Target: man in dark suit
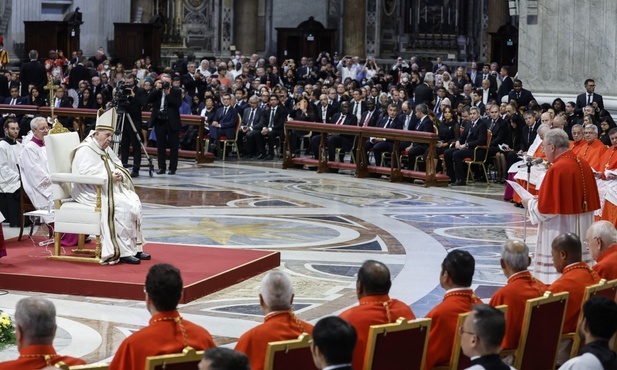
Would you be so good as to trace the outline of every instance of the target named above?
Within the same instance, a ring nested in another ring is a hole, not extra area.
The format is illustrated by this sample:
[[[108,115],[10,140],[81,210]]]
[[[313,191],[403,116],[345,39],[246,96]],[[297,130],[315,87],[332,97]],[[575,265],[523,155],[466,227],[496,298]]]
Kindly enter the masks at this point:
[[[86,57],[81,57],[78,63],[75,67],[71,69],[69,76],[69,88],[73,89],[78,90],[80,81],[89,81],[90,77],[88,70],[85,66],[86,61],[87,61]]]
[[[427,104],[430,110],[433,107],[432,102],[434,100],[433,93],[433,89],[429,86],[426,76],[425,78],[425,82],[417,86],[414,93],[414,100],[415,104]]]
[[[482,81],[485,80],[489,80],[490,84],[490,89],[493,91],[497,91],[497,84],[496,77],[490,74],[490,66],[488,65],[483,65],[482,69],[482,73],[478,73],[474,82],[474,85],[478,88],[482,87]]]
[[[10,105],[20,105],[24,104],[23,100],[26,100],[19,96],[19,88],[14,87],[10,89],[10,96],[4,99],[3,103]],[[21,122],[23,115],[18,116],[14,113],[3,113],[2,116],[2,120],[0,120],[1,125],[6,119],[11,118],[15,120],[15,122]]]
[[[433,123],[428,116],[428,107],[424,104],[418,104],[415,108],[415,122],[410,121],[410,125],[408,128],[402,127],[405,129],[422,132],[433,132],[434,128]],[[416,156],[423,155],[428,147],[428,144],[422,143],[413,143],[413,142],[404,147],[408,154],[408,169],[413,170]]]
[[[335,316],[330,316],[319,320],[313,329],[311,349],[314,364],[319,369],[323,369],[328,368],[340,370],[352,370],[352,363],[354,351],[357,339],[357,334],[355,329],[350,323],[345,320]]]
[[[187,67],[188,73],[182,76],[181,81],[184,87],[186,92],[190,97],[197,96],[203,97],[203,93],[205,86],[205,82],[200,72],[196,71],[196,66],[194,62],[188,62]]]
[[[516,100],[518,104],[519,108],[522,107],[527,107],[531,101],[536,99],[529,90],[523,89],[523,84],[521,80],[517,79],[513,83],[513,90],[507,95],[509,96],[508,103],[512,100]]]
[[[261,127],[259,126],[264,110],[258,106],[259,100],[258,96],[251,96],[249,99],[249,106],[244,110],[242,118],[242,124],[239,138],[240,142],[244,141],[240,138],[246,138],[244,152],[248,158],[253,158],[258,154],[255,152],[256,144],[256,138],[261,135]]]
[[[575,113],[582,117],[583,112],[583,108],[588,105],[593,106],[597,114],[600,110],[604,109],[603,98],[600,94],[595,94],[595,81],[592,79],[586,79],[585,82],[585,86],[586,92],[577,96]]]
[[[509,74],[509,66],[503,66],[500,71],[501,79],[502,77],[502,82],[498,90],[497,95],[498,103],[501,103],[504,96],[508,96],[508,95],[513,88],[513,81]]]
[[[119,107],[125,111],[127,116],[123,122],[121,146],[121,160],[123,165],[127,165],[130,152],[131,145],[133,149],[133,165],[131,177],[138,177],[141,163],[141,144],[138,136],[141,131],[142,115],[142,110],[146,102],[147,96],[144,90],[136,85],[135,81],[135,77],[132,73],[128,73],[124,79],[125,83],[125,92],[123,92],[128,99],[125,104]],[[127,117],[130,117],[135,127],[133,128]]]
[[[522,144],[522,149],[525,153],[534,141],[537,134],[537,129],[539,126],[536,121],[534,111],[528,110],[523,115],[525,123],[525,127],[523,127]]]
[[[161,78],[162,84],[160,88],[158,83],[156,90],[153,90],[148,97],[146,104],[151,102],[153,108],[150,123],[150,127],[154,126],[157,144],[157,160],[159,169],[157,174],[165,174],[166,168],[166,151],[168,144],[170,149],[170,157],[169,170],[168,174],[175,175],[177,168],[179,144],[179,131],[181,124],[179,109],[182,103],[182,97],[180,88],[171,87],[171,76],[164,74]]]
[[[320,100],[316,110],[317,122],[324,123],[331,123],[334,115],[338,110],[338,103],[336,103],[336,108],[333,104],[329,104],[329,101],[327,95],[323,94],[320,96]]]
[[[375,104],[374,100],[370,99],[366,102],[367,109],[362,115],[358,125],[362,127],[375,127],[379,119],[379,112],[376,108],[376,104]]]
[[[38,60],[38,52],[35,50],[30,50],[29,55],[30,61],[23,63],[20,69],[20,79],[22,83],[21,92],[20,96],[24,96],[28,95],[28,86],[31,84],[38,87],[39,91],[43,91],[42,88],[47,82],[47,74],[45,68]]]
[[[384,138],[371,137],[366,143],[366,149],[370,150],[372,147],[377,167],[381,165],[382,154],[385,152],[391,152],[393,147],[393,142]],[[387,114],[382,118],[377,127],[402,130],[405,122],[398,117],[398,106],[395,104],[390,104],[387,109]]]
[[[335,162],[336,148],[340,148],[340,156],[344,157],[345,153],[352,149],[354,140],[354,136],[350,135],[345,135],[333,134],[328,136],[327,142],[328,154],[328,161]],[[357,126],[357,117],[351,113],[350,103],[343,101],[340,106],[341,112],[335,114],[333,118],[332,123],[336,125]],[[315,135],[311,142],[314,153],[318,153],[318,150],[320,135]]]
[[[435,64],[433,66],[433,70],[432,68],[433,73],[436,73],[437,71],[446,71],[450,73],[448,66],[443,63],[443,59],[441,57],[437,57],[436,60]],[[445,70],[444,69],[445,66]]]
[[[499,145],[505,143],[508,133],[508,121],[501,118],[498,105],[493,104],[488,111],[489,120],[487,121],[488,128],[491,132],[491,141],[489,147],[489,158],[493,158],[499,150]]]
[[[228,138],[232,138],[235,137],[236,128],[236,124],[238,120],[238,111],[234,108],[235,102],[235,97],[228,93],[225,93],[222,98],[223,106],[218,109],[210,126],[211,151],[216,154],[218,147],[218,141],[220,137],[224,136]]]
[[[280,138],[281,146],[284,138],[284,125],[288,115],[286,108],[281,104],[278,96],[274,94],[270,96],[269,106],[262,116],[261,133],[257,138],[258,147],[261,153],[258,159],[263,159],[270,160],[274,159],[274,144],[277,137]],[[268,155],[265,154],[265,145],[267,141],[268,147]]]
[[[358,121],[360,120],[362,115],[367,109],[366,104],[362,97],[362,91],[359,89],[355,89],[352,93],[353,100],[350,103],[350,112],[355,116]]]
[[[55,95],[54,104],[55,108],[72,108],[73,106],[70,100],[65,93],[65,87],[60,87],[55,90]],[[73,123],[73,117],[60,116],[56,118],[63,126],[72,131],[74,130]]]
[[[466,186],[464,158],[473,158],[474,154],[474,148],[479,145],[486,145],[487,137],[487,125],[480,117],[480,110],[476,107],[471,107],[469,114],[471,122],[465,129],[462,135],[455,143],[455,147],[445,151],[444,156],[448,176],[450,177],[452,186]]]

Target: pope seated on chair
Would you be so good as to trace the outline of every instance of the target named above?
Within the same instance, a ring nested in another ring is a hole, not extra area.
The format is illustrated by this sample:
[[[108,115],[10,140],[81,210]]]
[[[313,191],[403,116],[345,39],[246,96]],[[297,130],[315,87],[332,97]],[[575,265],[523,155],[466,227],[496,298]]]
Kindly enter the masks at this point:
[[[114,133],[117,115],[115,109],[111,109],[98,117],[94,133],[87,137],[72,153],[72,172],[76,174],[102,176],[108,180],[102,191],[101,220],[102,233],[101,238],[101,263],[114,263],[121,262],[131,264],[139,264],[141,260],[150,260],[151,256],[142,250],[144,242],[141,229],[141,202],[134,190],[133,184],[130,174],[122,165],[119,159],[109,146]],[[79,203],[94,207],[96,203],[97,191],[96,186],[75,183],[71,193],[72,197]]]

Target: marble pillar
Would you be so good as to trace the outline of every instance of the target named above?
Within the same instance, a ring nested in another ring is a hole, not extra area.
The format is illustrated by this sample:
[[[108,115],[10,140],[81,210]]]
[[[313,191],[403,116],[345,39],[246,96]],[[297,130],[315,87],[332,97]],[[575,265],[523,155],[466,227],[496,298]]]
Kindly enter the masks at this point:
[[[537,18],[534,14],[536,1],[520,0],[519,41],[519,76],[526,88],[532,91],[539,101],[550,101],[559,95],[566,101],[584,91],[584,80],[588,78],[596,79],[596,92],[604,96],[605,106],[613,111],[617,110],[617,76],[614,72],[617,68],[617,25],[614,21],[617,15],[617,0],[537,0]]]
[[[365,53],[366,11],[366,4],[364,1],[350,0],[344,0],[343,11],[343,30],[342,34],[343,40],[343,55],[356,55],[364,57]]]
[[[242,51],[244,54],[249,55],[257,51],[256,46],[258,37],[256,16],[258,12],[258,2],[254,0],[236,0],[234,10],[234,42],[236,49]]]

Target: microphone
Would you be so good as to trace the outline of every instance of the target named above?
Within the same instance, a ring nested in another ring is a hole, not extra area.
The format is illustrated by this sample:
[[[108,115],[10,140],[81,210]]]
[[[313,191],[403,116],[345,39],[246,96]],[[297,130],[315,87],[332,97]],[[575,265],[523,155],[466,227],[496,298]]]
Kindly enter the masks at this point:
[[[543,159],[541,158],[537,158],[535,159],[534,159],[518,166],[518,168],[523,168],[529,166],[531,166],[541,164],[543,163]]]

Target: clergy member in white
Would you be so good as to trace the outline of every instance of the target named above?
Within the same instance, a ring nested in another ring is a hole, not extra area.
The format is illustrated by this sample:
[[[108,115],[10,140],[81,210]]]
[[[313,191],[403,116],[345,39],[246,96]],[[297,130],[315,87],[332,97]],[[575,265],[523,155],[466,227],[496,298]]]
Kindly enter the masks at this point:
[[[34,206],[38,210],[49,210],[52,203],[52,190],[47,155],[44,142],[44,137],[48,134],[49,128],[46,119],[42,117],[35,117],[31,122],[32,139],[24,146],[19,159],[19,165],[21,172],[21,178],[24,190]],[[43,222],[48,224],[53,222],[53,215],[43,217]]]
[[[20,178],[17,164],[23,148],[21,143],[16,140],[20,130],[19,124],[12,119],[7,119],[4,123],[5,138],[0,143],[0,210],[4,217],[8,220],[11,227],[19,226],[21,223],[21,213],[19,196],[20,182]]]
[[[101,222],[102,226],[101,245],[102,243],[101,264],[119,262],[131,264],[139,264],[141,260],[148,260],[152,257],[143,251],[142,247],[145,242],[141,231],[142,209],[140,200],[134,189],[132,179],[128,171],[123,167],[121,162],[109,146],[113,135],[117,117],[115,107],[97,118],[95,131],[84,140],[72,153],[72,172],[77,174],[101,176],[108,180],[102,192]],[[76,201],[94,207],[96,203],[96,187],[92,185],[74,184],[71,194]]]

